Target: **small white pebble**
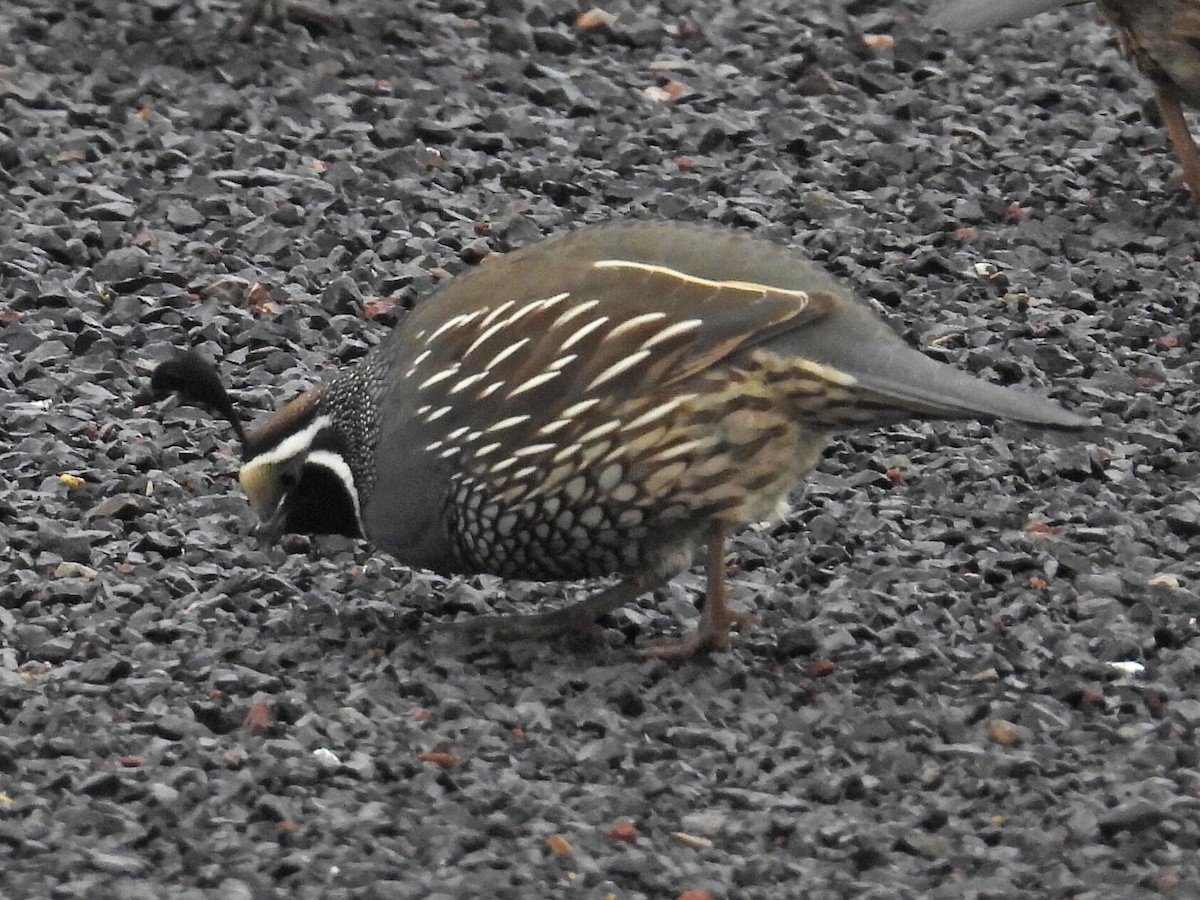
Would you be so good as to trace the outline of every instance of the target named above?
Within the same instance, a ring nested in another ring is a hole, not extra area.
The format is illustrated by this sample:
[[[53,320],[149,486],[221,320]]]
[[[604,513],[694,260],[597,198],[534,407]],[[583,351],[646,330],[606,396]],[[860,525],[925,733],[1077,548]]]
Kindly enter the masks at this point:
[[[1146,667],[1143,663],[1133,660],[1112,661],[1108,665],[1128,677],[1140,677],[1144,672]]]
[[[1172,588],[1180,588],[1180,583],[1179,579],[1176,575],[1169,573],[1162,573],[1152,577],[1146,581],[1146,585],[1157,586],[1162,586]]]
[[[340,767],[341,763],[337,755],[327,748],[323,747],[319,747],[313,751],[313,755],[322,766],[329,768],[333,768]]]
[[[670,832],[670,836],[681,843],[694,847],[702,849],[708,849],[713,847],[714,843],[710,839],[694,835],[684,832]]]

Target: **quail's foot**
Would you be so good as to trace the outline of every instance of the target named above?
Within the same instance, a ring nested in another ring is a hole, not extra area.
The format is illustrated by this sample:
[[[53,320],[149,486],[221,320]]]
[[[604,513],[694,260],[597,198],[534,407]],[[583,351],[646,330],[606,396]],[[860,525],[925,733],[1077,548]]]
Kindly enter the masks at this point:
[[[702,616],[700,625],[697,630],[679,639],[657,641],[642,652],[648,657],[667,659],[679,659],[710,651],[728,651],[731,646],[731,627],[736,626],[740,629],[754,627],[757,623],[757,618],[750,614],[727,609],[719,616]]]
[[[707,544],[706,569],[708,592],[701,614],[699,626],[696,631],[680,639],[656,642],[644,651],[647,656],[661,658],[681,658],[712,650],[725,651],[731,647],[731,626],[748,627],[756,624],[755,618],[749,614],[729,609],[725,561],[726,530],[718,526],[714,528]]]

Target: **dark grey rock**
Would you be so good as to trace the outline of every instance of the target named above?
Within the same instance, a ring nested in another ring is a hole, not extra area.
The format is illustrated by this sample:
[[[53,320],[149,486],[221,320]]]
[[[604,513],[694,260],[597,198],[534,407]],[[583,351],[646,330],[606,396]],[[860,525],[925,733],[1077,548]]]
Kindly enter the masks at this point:
[[[127,281],[141,274],[148,261],[148,254],[139,247],[122,247],[109,252],[97,263],[94,270],[97,278],[105,282],[118,283]]]

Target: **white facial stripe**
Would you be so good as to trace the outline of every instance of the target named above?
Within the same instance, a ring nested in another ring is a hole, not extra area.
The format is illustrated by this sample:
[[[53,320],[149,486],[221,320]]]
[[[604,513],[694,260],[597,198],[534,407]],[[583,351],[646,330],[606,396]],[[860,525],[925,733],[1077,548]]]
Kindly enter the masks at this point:
[[[256,456],[244,465],[242,470],[252,470],[262,466],[268,466],[281,463],[307,451],[318,433],[332,423],[331,417],[327,415],[316,416],[305,428],[290,435],[274,447]]]
[[[304,464],[319,466],[328,470],[338,477],[345,487],[352,500],[356,522],[362,535],[366,534],[361,516],[360,503],[359,497],[350,468],[340,455],[328,450],[319,450],[308,453]]]

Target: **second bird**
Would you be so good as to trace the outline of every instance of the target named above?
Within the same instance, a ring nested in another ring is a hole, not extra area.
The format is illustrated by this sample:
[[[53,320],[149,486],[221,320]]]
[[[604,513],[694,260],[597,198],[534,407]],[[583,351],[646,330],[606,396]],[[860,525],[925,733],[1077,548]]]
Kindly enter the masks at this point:
[[[295,399],[247,437],[241,481],[267,532],[341,533],[364,537],[403,563],[443,572],[479,572],[526,580],[568,580],[617,575],[620,582],[572,606],[549,614],[486,620],[486,627],[510,636],[536,636],[592,624],[596,618],[660,586],[690,566],[697,550],[707,547],[708,592],[697,633],[651,651],[666,656],[728,647],[730,626],[744,619],[726,604],[724,549],[727,537],[748,523],[772,517],[836,432],[911,418],[1005,418],[1055,428],[1079,428],[1084,420],[1036,394],[990,385],[910,349],[867,305],[824,271],[774,243],[719,229],[659,223],[632,223],[585,228],[493,259],[451,282],[411,312],[384,343],[357,365]],[[161,364],[151,382],[159,396],[173,391],[222,410],[241,429],[213,369],[192,354]]]
[[[1200,203],[1200,151],[1188,128],[1183,106],[1200,107],[1200,0],[1097,0],[1103,15],[1116,32],[1123,53],[1154,86],[1156,103],[1171,143],[1182,165],[1182,179],[1196,201]],[[958,32],[968,32],[1010,23],[1037,13],[1072,5],[1080,0],[955,0],[931,15],[930,24]]]

